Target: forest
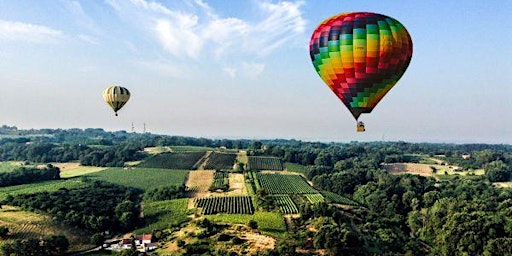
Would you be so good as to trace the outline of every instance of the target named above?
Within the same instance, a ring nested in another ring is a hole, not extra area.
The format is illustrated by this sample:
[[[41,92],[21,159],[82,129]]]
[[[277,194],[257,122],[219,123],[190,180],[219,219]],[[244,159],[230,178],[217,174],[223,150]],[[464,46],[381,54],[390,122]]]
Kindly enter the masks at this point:
[[[254,183],[253,200],[249,197],[243,197],[242,207],[259,211],[278,211],[286,213],[299,213],[287,224],[287,232],[275,237],[277,243],[273,249],[262,250],[252,255],[394,255],[512,255],[512,188],[496,186],[495,182],[509,182],[512,175],[512,145],[415,143],[403,142],[364,142],[330,143],[289,140],[219,140],[174,136],[105,131],[101,129],[45,129],[28,132],[5,126],[0,129],[0,160],[48,164],[54,162],[78,161],[84,166],[123,166],[128,162],[156,158],[143,151],[145,147],[166,146],[197,146],[213,148],[241,149],[250,157],[272,157],[301,166],[300,173],[306,180],[298,176],[289,176],[285,182],[276,174],[266,174],[242,169],[245,179]],[[149,203],[188,197],[186,187],[173,185],[144,190],[96,180],[91,176],[82,178],[80,187],[63,188],[56,191],[13,195],[7,195],[1,204],[16,206],[28,211],[48,214],[57,222],[83,230],[93,237],[103,237],[106,231],[124,233],[147,225],[141,216],[142,202]],[[22,167],[0,172],[0,185],[7,186],[59,179],[58,168],[50,164],[41,169]],[[428,176],[409,174],[394,174],[386,170],[382,165],[402,162],[444,166],[458,166],[460,173],[482,169],[483,175],[436,174],[434,167]],[[184,255],[192,255],[199,247],[204,255],[229,255],[227,251],[216,249],[211,242],[216,232],[211,231],[195,244],[181,242]],[[2,245],[4,253],[29,244],[28,239]],[[299,180],[304,188],[294,191],[278,184],[295,182]],[[205,199],[195,204],[230,204],[224,199]],[[313,188],[308,187],[306,181],[312,181]],[[255,228],[264,224],[251,222]],[[222,181],[227,179],[227,172],[222,175]],[[233,212],[244,210],[230,207]]]

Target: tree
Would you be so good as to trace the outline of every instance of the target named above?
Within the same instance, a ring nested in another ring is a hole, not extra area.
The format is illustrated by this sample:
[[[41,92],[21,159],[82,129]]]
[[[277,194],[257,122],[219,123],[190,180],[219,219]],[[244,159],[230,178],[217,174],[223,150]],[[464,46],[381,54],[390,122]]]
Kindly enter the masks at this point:
[[[6,227],[0,227],[0,238],[6,238],[9,232],[9,229]]]

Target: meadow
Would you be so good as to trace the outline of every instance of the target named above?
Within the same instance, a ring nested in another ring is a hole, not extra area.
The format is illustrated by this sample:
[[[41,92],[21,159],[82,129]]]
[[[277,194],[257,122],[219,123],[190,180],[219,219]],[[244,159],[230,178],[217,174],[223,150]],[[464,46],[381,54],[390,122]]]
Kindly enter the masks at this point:
[[[140,188],[141,189],[146,190],[158,187],[171,186],[179,186],[183,184],[189,171],[185,170],[160,169],[154,168],[110,168],[103,171],[85,175],[85,176],[93,179],[97,179],[130,187]]]
[[[281,213],[273,212],[267,212],[257,211],[253,214],[220,214],[210,215],[204,216],[208,219],[215,222],[231,224],[243,224],[248,225],[249,221],[252,220],[256,221],[258,224],[258,229],[274,234],[276,233],[278,234],[286,232],[286,225],[283,217]]]
[[[62,188],[67,188],[67,189],[80,187],[85,185],[85,183],[81,182],[80,179],[67,179],[63,180],[56,180],[27,184],[13,186],[5,187],[0,188],[0,200],[4,199],[8,194],[13,196],[21,194],[29,194],[43,192],[51,192],[56,191]]]
[[[308,171],[307,166],[306,166],[299,164],[288,162],[286,162],[285,165],[286,170],[290,172],[294,172],[302,174],[306,176]]]

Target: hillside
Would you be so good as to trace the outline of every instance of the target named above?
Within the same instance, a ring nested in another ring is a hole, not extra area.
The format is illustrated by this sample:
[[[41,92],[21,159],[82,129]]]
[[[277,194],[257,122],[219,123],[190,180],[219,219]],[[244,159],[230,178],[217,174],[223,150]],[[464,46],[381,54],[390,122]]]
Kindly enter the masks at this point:
[[[122,243],[133,235],[152,234],[151,244],[136,246],[141,250],[147,249],[158,255],[227,255],[232,254],[263,255],[381,255],[385,253],[400,255],[452,255],[457,254],[480,255],[508,255],[512,238],[512,188],[512,145],[406,143],[402,142],[333,143],[326,144],[280,140],[275,141],[215,140],[95,130],[56,130],[46,129],[43,136],[19,136],[0,139],[0,179],[16,174],[25,174],[18,185],[0,187],[0,230],[2,250],[21,250],[12,255],[24,255],[31,250],[43,250],[43,242],[29,248],[30,238],[43,239],[52,234],[62,234],[70,244],[66,252],[75,252],[106,244],[106,248],[92,255],[111,255],[110,249],[123,248]],[[49,165],[60,169],[60,175],[53,180],[41,180],[38,172]]]

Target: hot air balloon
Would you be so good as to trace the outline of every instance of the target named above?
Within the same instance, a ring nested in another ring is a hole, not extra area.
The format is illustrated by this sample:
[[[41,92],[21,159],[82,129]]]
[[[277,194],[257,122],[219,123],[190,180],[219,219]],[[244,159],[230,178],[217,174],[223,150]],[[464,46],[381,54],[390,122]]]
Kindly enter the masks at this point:
[[[103,98],[106,103],[114,110],[115,114],[115,116],[118,116],[117,111],[121,109],[126,103],[129,99],[130,98],[130,94],[129,90],[123,87],[119,86],[111,86],[107,88],[106,88],[103,93]]]
[[[364,124],[357,121],[362,113],[370,113],[379,102],[403,75],[411,60],[412,54],[412,40],[405,27],[395,19],[381,14],[365,12],[351,12],[336,15],[324,20],[313,32],[310,43],[310,56],[313,64],[318,74],[321,78],[350,111],[356,120],[357,124],[357,131],[364,131]]]

